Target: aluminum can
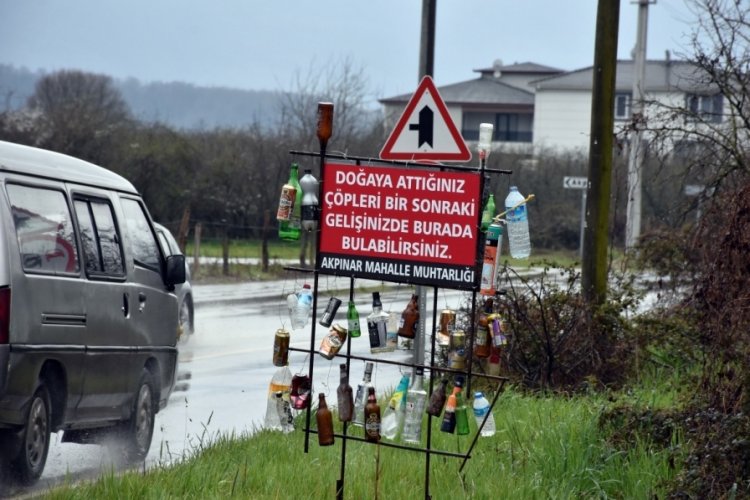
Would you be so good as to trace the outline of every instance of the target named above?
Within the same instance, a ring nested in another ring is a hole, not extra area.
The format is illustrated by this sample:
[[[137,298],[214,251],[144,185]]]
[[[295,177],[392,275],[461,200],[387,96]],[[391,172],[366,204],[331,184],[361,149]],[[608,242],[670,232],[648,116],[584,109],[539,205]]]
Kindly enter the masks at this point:
[[[464,330],[454,330],[450,336],[450,348],[453,350],[460,349],[458,348],[465,349],[466,336]]]
[[[320,325],[326,327],[330,327],[333,320],[338,309],[341,304],[341,300],[334,297],[331,297],[325,310],[319,322]]]
[[[296,188],[290,184],[284,184],[282,188],[277,213],[277,220],[282,221],[286,221],[290,220],[293,210],[296,197]]]
[[[450,353],[448,363],[449,361],[449,368],[457,370],[464,370],[466,366],[466,349],[462,346],[463,347],[453,349]]]
[[[346,339],[347,333],[347,329],[337,324],[330,329],[328,334],[323,337],[320,347],[318,352],[324,357],[329,360],[333,359],[343,346]]]
[[[277,329],[274,339],[273,358],[273,364],[280,367],[288,365],[288,353],[290,338],[290,333],[284,329]]]

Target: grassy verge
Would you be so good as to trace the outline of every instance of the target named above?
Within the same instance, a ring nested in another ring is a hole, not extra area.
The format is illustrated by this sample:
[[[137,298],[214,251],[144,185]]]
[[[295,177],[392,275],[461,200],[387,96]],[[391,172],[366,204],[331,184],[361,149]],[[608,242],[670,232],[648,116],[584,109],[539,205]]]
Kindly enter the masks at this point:
[[[493,412],[498,430],[494,436],[480,439],[463,472],[459,473],[461,458],[431,456],[430,491],[433,498],[639,498],[664,497],[664,482],[675,475],[671,451],[653,448],[647,440],[637,440],[626,450],[612,448],[598,424],[599,415],[608,402],[604,397],[596,394],[566,398],[523,395],[510,389],[501,395]],[[124,498],[215,498],[233,496],[258,499],[296,498],[333,498],[340,469],[342,439],[337,438],[333,447],[318,447],[316,435],[312,434],[309,454],[303,451],[304,432],[298,418],[298,430],[290,434],[261,430],[250,436],[221,436],[194,457],[172,467],[158,467],[147,472],[133,472],[122,475],[108,474],[90,484],[65,486],[48,493],[47,498],[59,499]],[[425,455],[348,440],[345,485],[345,498],[410,499],[424,497]],[[460,436],[439,432],[439,418],[432,421],[432,448],[450,451],[467,451],[476,426],[471,417],[472,435]],[[349,434],[362,436],[360,428],[353,428]]]

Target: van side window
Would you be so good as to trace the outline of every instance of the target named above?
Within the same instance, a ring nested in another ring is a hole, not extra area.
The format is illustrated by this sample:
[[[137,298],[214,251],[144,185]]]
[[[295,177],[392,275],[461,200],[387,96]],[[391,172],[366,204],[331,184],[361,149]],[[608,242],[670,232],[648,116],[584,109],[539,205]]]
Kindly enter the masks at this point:
[[[112,208],[108,201],[97,199],[76,199],[74,203],[81,235],[86,270],[89,275],[115,276],[120,277],[124,275],[124,269],[122,253],[113,213]]]
[[[77,246],[70,211],[63,192],[51,189],[13,184],[8,183],[7,189],[24,271],[35,273],[68,274],[80,272]]]
[[[141,204],[137,200],[123,198],[121,202],[133,248],[132,247],[134,262],[135,264],[159,272],[161,271],[161,259],[158,244],[149,224],[146,214]]]

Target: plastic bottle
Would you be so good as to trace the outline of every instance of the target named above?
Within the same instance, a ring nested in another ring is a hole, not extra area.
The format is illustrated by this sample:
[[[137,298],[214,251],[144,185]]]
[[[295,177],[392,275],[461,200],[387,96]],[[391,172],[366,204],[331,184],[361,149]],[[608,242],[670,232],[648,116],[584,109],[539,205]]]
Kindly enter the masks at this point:
[[[476,392],[473,405],[473,409],[478,428],[479,427],[487,414],[489,414],[480,435],[484,437],[495,435],[495,424],[494,417],[490,410],[490,404],[482,392]]]
[[[292,163],[290,171],[290,176],[287,185],[292,186],[295,191],[295,196],[288,219],[279,219],[279,237],[283,240],[294,241],[299,240],[301,229],[301,212],[302,192],[298,177],[298,171],[299,167],[297,163]]]
[[[268,429],[277,430],[283,430],[279,416],[277,405],[277,400],[276,393],[281,392],[283,397],[289,398],[291,387],[292,374],[287,365],[278,369],[274,373],[270,382],[267,397],[267,408],[264,420],[264,427]]]
[[[288,305],[292,306],[290,309],[291,324],[293,329],[300,329],[305,327],[309,319],[312,308],[313,299],[312,292],[310,285],[306,283],[298,293],[292,295],[296,295],[296,303],[291,297],[288,297]]]
[[[423,385],[423,368],[417,367],[414,381],[406,396],[405,412],[402,436],[404,442],[418,444],[421,442],[421,434],[423,415],[425,408],[427,395]]]
[[[319,213],[318,207],[319,203],[318,198],[319,182],[312,174],[311,169],[305,169],[305,173],[299,181],[302,190],[301,209],[301,226],[304,231],[315,231],[318,225]]]
[[[481,222],[481,230],[486,232],[495,215],[496,210],[496,206],[493,194],[489,194],[489,196],[482,213]]]
[[[530,240],[526,202],[524,203],[525,198],[518,190],[517,186],[511,186],[510,191],[505,200],[506,216],[505,215],[508,237],[510,254],[512,258],[519,259],[529,258],[530,253]]]
[[[396,389],[392,395],[382,417],[381,430],[382,436],[388,439],[395,439],[402,424],[405,412],[405,399],[409,384],[409,375],[404,374],[402,377]]]
[[[354,425],[360,426],[364,426],[364,417],[365,407],[367,400],[367,396],[369,388],[374,387],[371,381],[371,377],[373,369],[373,362],[367,362],[365,368],[363,379],[358,385],[354,405],[354,413],[352,421]]]

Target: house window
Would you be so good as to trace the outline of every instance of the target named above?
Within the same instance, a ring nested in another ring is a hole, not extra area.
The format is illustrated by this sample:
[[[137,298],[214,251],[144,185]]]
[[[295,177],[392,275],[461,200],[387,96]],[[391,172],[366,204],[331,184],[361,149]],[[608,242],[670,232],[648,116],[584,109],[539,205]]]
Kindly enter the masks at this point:
[[[720,123],[722,119],[723,96],[721,94],[711,95],[706,95],[692,94],[687,96],[686,101],[687,110],[691,121],[702,121],[714,123]]]
[[[615,98],[615,120],[629,120],[631,117],[631,109],[632,97],[631,93],[616,93]]]
[[[478,140],[479,136],[479,125],[482,123],[490,123],[494,125],[493,141],[510,142],[521,142],[528,143],[532,142],[533,118],[531,114],[509,113],[469,112],[463,113],[462,135],[465,140],[474,141]]]

